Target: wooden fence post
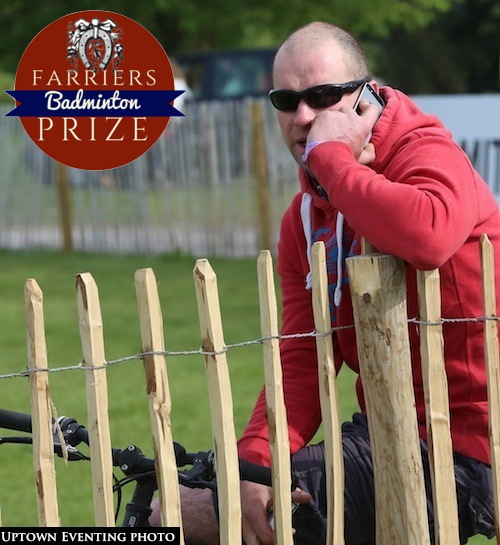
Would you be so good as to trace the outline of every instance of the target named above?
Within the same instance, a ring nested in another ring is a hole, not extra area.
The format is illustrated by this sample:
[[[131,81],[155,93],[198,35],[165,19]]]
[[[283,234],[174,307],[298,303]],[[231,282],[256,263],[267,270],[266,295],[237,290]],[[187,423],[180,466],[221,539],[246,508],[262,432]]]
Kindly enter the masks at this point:
[[[450,421],[448,387],[444,356],[444,343],[442,334],[440,280],[439,269],[429,271],[417,271],[420,322],[420,347],[423,382],[426,406],[427,438],[434,510],[434,526],[436,541],[439,545],[454,545],[460,542],[459,531],[456,488]]]
[[[217,133],[215,115],[213,104],[201,102],[200,107],[200,118],[205,129],[201,132],[202,140],[203,167],[207,173],[207,178],[208,186],[212,189],[220,183],[219,177],[218,160]]]
[[[48,371],[41,372],[36,370],[48,369],[43,307],[43,294],[37,282],[33,279],[28,279],[25,283],[24,294],[27,328],[28,368],[35,371],[29,375],[31,398],[31,407],[33,438],[33,452],[39,524],[44,527],[56,527],[60,526],[57,497],[57,492],[54,459],[54,444],[52,430],[52,414],[48,380]]]
[[[289,438],[282,380],[281,360],[279,351],[278,326],[278,316],[271,254],[269,250],[262,250],[258,259],[258,270],[261,328],[262,335],[264,339],[263,344],[267,416],[272,463],[273,485],[273,514],[276,534],[275,539],[276,545],[293,545],[291,507],[291,471]]]
[[[272,200],[270,195],[266,153],[265,138],[263,116],[263,104],[257,101],[252,103],[252,142],[254,174],[257,208],[257,216],[259,221],[260,231],[260,245],[261,249],[272,249],[271,222],[271,211],[270,209]]]
[[[217,473],[217,489],[219,504],[220,538],[221,545],[238,545],[242,542],[241,516],[240,477],[233,416],[233,403],[223,334],[216,276],[207,259],[198,259],[193,272],[194,276],[202,342],[202,348],[205,353],[205,362]]]
[[[63,239],[63,249],[65,252],[69,252],[73,250],[72,219],[72,214],[69,177],[68,172],[68,167],[62,163],[56,162],[56,172],[57,188],[59,200],[60,219]]]
[[[486,234],[482,236],[480,242],[483,287],[484,309],[485,318],[484,327],[485,340],[484,344],[488,383],[489,428],[494,505],[494,512],[497,537],[497,543],[500,543],[500,480],[499,476],[500,466],[500,362],[498,332],[498,321],[497,317],[494,260],[494,249]]]
[[[173,442],[170,417],[171,411],[171,400],[165,358],[166,357],[153,352],[164,352],[163,321],[157,286],[156,278],[152,269],[139,269],[135,275],[135,282],[141,330],[142,344],[142,349],[145,354],[144,363],[153,437],[156,475],[160,497],[162,526],[180,527],[181,544],[184,543],[179,492],[178,474]]]
[[[102,317],[97,286],[90,273],[83,273],[76,276],[77,304],[84,365],[91,368],[85,371],[86,377],[87,399],[87,414],[93,484],[94,511],[96,526],[115,527],[112,486],[113,479],[112,462],[112,448],[111,444],[108,414],[108,404]]]
[[[311,265],[312,273],[312,289],[315,329],[317,334],[316,341],[318,357],[318,367],[322,416],[324,435],[327,490],[327,545],[344,545],[344,467],[339,405],[336,386],[336,375],[331,332],[331,317],[329,303],[325,248],[324,242],[317,242],[313,244]]]
[[[426,545],[430,543],[425,490],[420,447],[416,417],[408,333],[405,272],[403,262],[392,256],[376,254],[346,259],[350,283],[355,322],[360,371],[363,382],[374,465],[374,476],[376,511],[376,542],[385,545]]]

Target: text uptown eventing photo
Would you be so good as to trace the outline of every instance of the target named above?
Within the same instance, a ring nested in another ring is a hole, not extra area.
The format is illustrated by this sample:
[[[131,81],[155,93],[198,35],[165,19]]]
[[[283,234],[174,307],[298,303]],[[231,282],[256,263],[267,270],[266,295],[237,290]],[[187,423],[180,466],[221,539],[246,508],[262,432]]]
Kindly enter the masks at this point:
[[[0,531],[0,543],[36,543],[53,542],[76,543],[108,543],[112,542],[127,543],[167,543],[175,545],[179,545],[180,541],[180,532],[179,528],[146,529],[142,531],[134,529],[134,531],[123,529],[116,529],[110,528],[95,530],[91,530],[55,528],[50,530],[35,528],[12,531],[4,530]]]

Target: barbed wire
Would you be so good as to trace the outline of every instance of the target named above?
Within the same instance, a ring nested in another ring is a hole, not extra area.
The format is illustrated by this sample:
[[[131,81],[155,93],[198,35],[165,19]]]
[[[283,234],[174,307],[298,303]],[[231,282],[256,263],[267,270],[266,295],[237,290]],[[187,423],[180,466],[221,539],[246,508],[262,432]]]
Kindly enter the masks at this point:
[[[336,326],[325,332],[314,331],[306,333],[285,334],[270,336],[266,336],[251,340],[225,345],[219,350],[209,351],[205,350],[201,347],[195,350],[185,350],[177,351],[159,350],[142,352],[132,355],[106,361],[101,365],[91,366],[87,365],[82,361],[75,365],[71,365],[53,368],[34,368],[28,369],[18,372],[0,374],[0,379],[23,378],[35,373],[40,372],[55,373],[59,372],[79,370],[97,370],[107,368],[120,363],[136,360],[143,360],[148,356],[176,357],[179,356],[208,356],[215,357],[226,353],[232,349],[262,344],[268,341],[314,337],[326,337],[331,335],[337,331],[349,329],[354,329],[354,324],[343,326]],[[492,320],[496,322],[500,321],[500,318],[496,316],[483,316],[471,318],[444,318],[434,321],[426,321],[415,317],[408,319],[408,324],[432,326],[441,325],[448,323],[457,323],[474,322],[481,323]]]

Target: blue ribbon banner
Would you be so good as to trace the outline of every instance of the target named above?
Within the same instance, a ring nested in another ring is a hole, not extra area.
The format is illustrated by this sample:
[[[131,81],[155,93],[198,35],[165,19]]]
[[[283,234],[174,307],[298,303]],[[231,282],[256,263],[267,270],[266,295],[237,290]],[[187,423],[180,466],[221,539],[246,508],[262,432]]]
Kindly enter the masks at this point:
[[[23,117],[96,117],[100,116],[113,117],[162,117],[185,116],[180,111],[173,107],[170,103],[185,91],[167,90],[81,90],[34,90],[24,91],[20,90],[4,91],[21,104],[4,115]]]

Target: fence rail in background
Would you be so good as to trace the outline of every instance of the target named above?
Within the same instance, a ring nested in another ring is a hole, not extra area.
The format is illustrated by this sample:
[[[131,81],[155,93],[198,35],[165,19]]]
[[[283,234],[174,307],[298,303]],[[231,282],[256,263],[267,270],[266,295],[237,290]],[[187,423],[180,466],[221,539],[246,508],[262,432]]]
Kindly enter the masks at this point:
[[[128,165],[108,171],[85,171],[58,165],[41,151],[29,138],[16,117],[4,117],[0,130],[0,248],[26,249],[30,248],[71,249],[100,252],[158,254],[182,251],[194,256],[256,256],[262,247],[274,251],[281,217],[298,188],[297,166],[284,145],[274,111],[266,98],[232,101],[191,103],[186,105],[185,117],[172,119],[162,137],[142,156]],[[443,96],[435,102],[420,98],[426,111],[445,115],[446,122],[452,124],[459,141],[496,196],[500,198],[500,151],[497,127],[482,139],[479,135],[484,126],[470,120],[484,119],[484,115],[470,115],[482,106],[487,113],[499,102],[496,96],[465,97],[450,111],[450,105],[456,102]],[[468,123],[460,129],[464,111],[468,112]]]
[[[143,156],[123,167],[105,171],[85,171],[58,164],[46,155],[29,139],[18,119],[6,117],[0,129],[2,171],[0,175],[0,248],[42,248],[122,253],[160,254],[180,251],[196,256],[256,256],[260,248],[274,250],[281,215],[298,188],[296,165],[285,147],[270,103],[261,99],[188,104],[185,118],[172,119],[163,135]]]
[[[361,374],[363,380],[374,462],[377,529],[377,543],[388,545],[428,545],[430,540],[409,353],[405,268],[401,260],[377,252],[347,259]],[[218,475],[221,543],[227,545],[241,544],[241,511],[238,466],[231,391],[216,275],[207,259],[198,259],[193,271],[204,360]],[[433,271],[418,274],[422,361],[425,386],[430,465],[436,517],[436,540],[442,545],[458,544],[457,512],[443,354],[439,292],[439,275]],[[163,524],[181,527],[179,490],[175,455],[171,432],[171,407],[161,311],[155,275],[151,269],[139,269],[135,277],[145,371]],[[98,289],[90,273],[77,274],[77,306],[86,377],[88,426],[90,431],[95,525],[113,527],[112,482],[105,351]],[[271,253],[264,249],[257,262],[262,335],[263,358],[274,492],[274,513],[277,545],[292,544],[289,448],[279,352],[277,307]],[[318,368],[326,454],[328,513],[328,545],[343,545],[343,458],[332,346],[324,244],[317,241],[312,250],[314,333],[318,350]],[[34,443],[34,466],[40,526],[59,526],[51,420],[52,404],[49,393],[47,356],[44,332],[43,293],[34,278],[25,283],[25,300]],[[485,235],[480,240],[485,304],[484,322],[489,388],[491,446],[495,493],[495,517],[498,525],[499,472],[499,353],[492,246]],[[3,517],[8,525],[8,512]]]

